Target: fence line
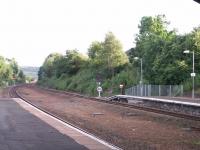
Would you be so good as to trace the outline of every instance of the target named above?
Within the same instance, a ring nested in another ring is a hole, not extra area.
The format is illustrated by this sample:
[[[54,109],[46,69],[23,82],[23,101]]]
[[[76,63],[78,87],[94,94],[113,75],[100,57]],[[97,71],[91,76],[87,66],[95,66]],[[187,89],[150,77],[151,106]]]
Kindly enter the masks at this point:
[[[125,90],[125,94],[127,95],[138,96],[167,96],[171,97],[178,96],[182,96],[183,92],[183,85],[148,85],[145,84],[141,85],[137,85],[132,87]]]

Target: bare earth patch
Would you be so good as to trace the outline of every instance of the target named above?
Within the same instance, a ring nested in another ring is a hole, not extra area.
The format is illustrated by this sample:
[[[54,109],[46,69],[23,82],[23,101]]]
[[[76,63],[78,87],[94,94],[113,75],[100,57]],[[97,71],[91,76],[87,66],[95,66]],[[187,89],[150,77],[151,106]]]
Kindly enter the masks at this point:
[[[196,130],[191,130],[191,127],[200,127],[200,122],[196,121],[192,121],[158,114],[132,109],[122,107],[90,100],[83,98],[75,97],[59,93],[59,94],[41,89],[36,86],[32,86],[30,87],[21,87],[17,90],[22,96],[26,98],[31,102],[45,109],[74,124],[103,139],[124,149],[131,150],[188,150],[192,149],[196,150],[200,150],[200,131]]]

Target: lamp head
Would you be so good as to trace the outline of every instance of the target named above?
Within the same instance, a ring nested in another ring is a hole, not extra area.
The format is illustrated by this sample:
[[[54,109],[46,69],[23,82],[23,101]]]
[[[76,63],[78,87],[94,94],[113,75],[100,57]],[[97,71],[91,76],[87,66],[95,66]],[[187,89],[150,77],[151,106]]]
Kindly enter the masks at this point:
[[[120,88],[123,88],[123,84],[120,84]]]
[[[138,60],[140,58],[138,57],[134,57],[134,60]]]
[[[184,49],[183,53],[187,54],[191,52],[189,50],[185,50]]]

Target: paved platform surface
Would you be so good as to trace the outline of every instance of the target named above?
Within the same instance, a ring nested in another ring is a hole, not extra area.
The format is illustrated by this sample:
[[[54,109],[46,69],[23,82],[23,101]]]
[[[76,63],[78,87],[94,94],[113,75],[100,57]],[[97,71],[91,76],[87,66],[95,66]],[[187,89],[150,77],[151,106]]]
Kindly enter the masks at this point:
[[[52,117],[45,113],[44,113],[30,105],[20,99],[0,99],[0,150],[81,150],[92,149],[99,150],[118,149],[94,137],[80,131]]]
[[[160,96],[156,96],[154,97],[150,97],[153,98],[166,99],[170,100],[174,100],[184,102],[198,103],[200,103],[200,98],[196,98],[192,99],[191,97],[170,97],[162,96],[158,97]]]

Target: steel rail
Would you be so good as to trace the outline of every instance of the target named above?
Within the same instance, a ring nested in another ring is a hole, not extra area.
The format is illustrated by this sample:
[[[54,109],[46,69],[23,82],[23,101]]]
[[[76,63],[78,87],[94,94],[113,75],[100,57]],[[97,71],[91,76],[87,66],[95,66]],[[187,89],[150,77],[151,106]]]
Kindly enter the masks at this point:
[[[80,94],[74,93],[63,91],[61,91],[53,89],[41,88],[41,89],[52,92],[56,93],[60,93],[63,94],[77,97],[90,99],[90,100],[102,102],[115,105],[121,106],[129,108],[137,109],[139,110],[151,112],[155,113],[160,114],[171,116],[185,119],[197,121],[200,121],[200,116],[196,116],[187,114],[174,112],[165,110],[163,110],[155,108],[148,107],[144,106],[140,106],[132,104],[125,103],[112,101],[106,100],[101,99],[92,97],[88,97]]]
[[[42,89],[47,91],[57,93],[55,94],[59,93],[72,96],[76,97],[85,98],[95,101],[106,103],[119,106],[130,108],[136,109],[144,111],[151,112],[155,113],[160,114],[171,116],[185,119],[197,121],[200,121],[200,116],[196,116],[187,114],[174,112],[165,110],[163,110],[155,108],[148,107],[144,106],[140,106],[132,104],[125,103],[112,101],[100,99],[98,98],[88,97],[80,94],[72,93],[69,92],[56,90],[52,89],[42,88]],[[17,96],[21,97],[21,98],[30,103],[30,102],[22,97],[16,92]]]
[[[113,144],[103,140],[100,138],[91,133],[90,133],[87,131],[69,122],[54,114],[34,104],[29,101],[18,93],[17,90],[18,86],[14,86],[16,87],[10,87],[9,94],[11,98],[19,98],[21,99],[32,106],[47,114],[67,124],[68,124],[73,127],[93,137],[99,140],[99,141],[103,141],[104,143],[108,143],[107,144],[112,146],[112,148],[113,146],[115,150],[123,150],[117,146],[113,145]]]

